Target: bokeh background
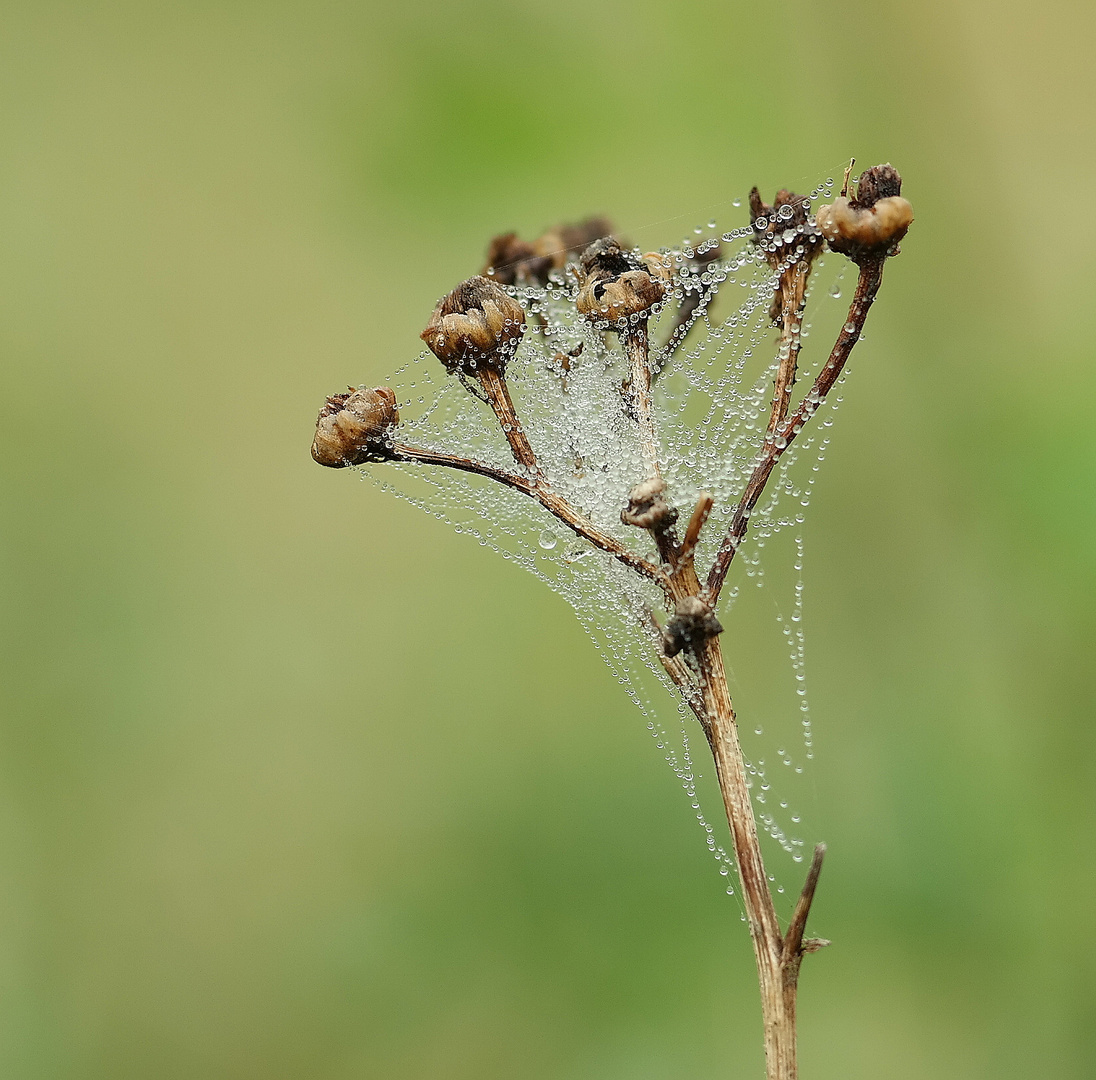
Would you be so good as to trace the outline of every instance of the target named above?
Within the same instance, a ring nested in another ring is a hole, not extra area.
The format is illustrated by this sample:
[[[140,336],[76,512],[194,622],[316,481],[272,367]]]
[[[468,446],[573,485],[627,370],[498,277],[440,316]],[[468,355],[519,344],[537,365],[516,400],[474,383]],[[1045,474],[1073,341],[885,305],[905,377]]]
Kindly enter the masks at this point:
[[[371,2],[15,3],[5,4],[0,60],[0,307],[2,507],[0,1075],[18,1080],[358,1080],[652,1080],[762,1076],[759,1012],[748,940],[675,777],[562,601],[510,564],[352,475],[318,470],[306,451],[322,397],[347,382],[376,384],[421,348],[417,335],[438,295],[478,267],[487,237],[606,211],[640,244],[672,243],[713,214],[738,226],[730,199],[838,174],[847,157],[899,166],[918,221],[888,274],[812,506],[807,570],[808,642],[818,749],[813,822],[831,849],[811,925],[836,944],[806,964],[801,993],[802,1075],[820,1080],[1096,1076],[1093,653],[1096,607],[1093,399],[1095,8],[1084,1],[803,3]],[[772,665],[740,634],[737,664]]]

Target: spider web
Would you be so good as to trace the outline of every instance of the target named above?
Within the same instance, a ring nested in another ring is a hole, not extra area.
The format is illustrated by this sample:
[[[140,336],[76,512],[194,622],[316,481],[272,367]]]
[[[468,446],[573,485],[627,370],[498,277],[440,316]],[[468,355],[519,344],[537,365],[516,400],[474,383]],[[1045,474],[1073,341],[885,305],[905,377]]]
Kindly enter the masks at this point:
[[[675,286],[650,324],[654,403],[667,496],[686,518],[702,490],[714,496],[714,509],[697,547],[696,562],[703,581],[750,473],[769,419],[778,335],[767,315],[777,277],[755,244],[749,225],[721,233],[715,221],[699,240],[663,250],[675,268]],[[812,800],[808,766],[814,754],[804,637],[804,515],[825,454],[840,393],[839,385],[804,432],[779,460],[733,563],[719,607],[757,817],[772,869],[801,862],[813,843],[803,822],[804,806]],[[562,525],[534,500],[485,478],[439,467],[388,463],[361,468],[371,479],[536,575],[570,604],[611,670],[646,719],[648,729],[682,784],[723,876],[734,861],[716,837],[722,811],[703,735],[658,661],[659,635],[651,613],[666,617],[661,591]],[[635,426],[622,409],[621,386],[626,367],[616,335],[593,326],[574,311],[574,283],[557,274],[544,286],[507,286],[526,311],[526,333],[505,372],[519,417],[550,485],[605,533],[656,564],[659,559],[647,532],[621,524],[620,512],[632,487],[646,475]],[[472,458],[512,471],[514,462],[493,413],[426,350],[394,374],[393,385],[399,398],[401,442]],[[805,339],[797,383],[808,389],[845,315],[838,272],[847,264],[833,256],[816,260],[802,336],[822,339],[817,350]],[[757,693],[747,676],[734,678],[734,637],[741,634],[765,635],[785,658],[783,686]],[[673,333],[682,300],[690,293],[701,298],[685,327]],[[832,178],[811,191],[811,202],[832,195]],[[754,696],[766,704],[752,712]]]

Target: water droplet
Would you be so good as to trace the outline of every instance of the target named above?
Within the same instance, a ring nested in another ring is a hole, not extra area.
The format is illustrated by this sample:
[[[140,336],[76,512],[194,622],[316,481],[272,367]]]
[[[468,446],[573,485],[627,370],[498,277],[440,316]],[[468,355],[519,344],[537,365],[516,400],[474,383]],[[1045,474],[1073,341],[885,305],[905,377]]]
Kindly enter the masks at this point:
[[[557,536],[549,530],[545,530],[540,534],[539,541],[540,548],[550,550],[556,547],[558,540]]]

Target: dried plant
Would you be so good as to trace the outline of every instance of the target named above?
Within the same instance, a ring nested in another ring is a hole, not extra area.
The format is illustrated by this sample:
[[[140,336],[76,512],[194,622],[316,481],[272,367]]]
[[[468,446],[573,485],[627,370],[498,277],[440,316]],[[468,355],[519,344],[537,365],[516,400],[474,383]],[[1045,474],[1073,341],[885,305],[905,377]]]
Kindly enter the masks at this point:
[[[779,489],[801,496],[787,472],[805,431],[838,383],[881,284],[883,269],[913,220],[897,171],[885,164],[864,172],[850,197],[848,170],[838,198],[810,213],[833,181],[804,197],[782,189],[768,205],[752,190],[750,226],[699,243],[645,255],[621,242],[603,219],[553,230],[530,244],[509,233],[491,242],[484,274],[467,279],[439,302],[421,337],[450,378],[417,420],[400,419],[392,389],[363,389],[329,397],[320,413],[312,453],[318,463],[334,467],[383,462],[407,467],[430,485],[421,505],[443,516],[456,505],[481,526],[483,542],[515,540],[515,500],[527,500],[535,512],[519,520],[534,528],[552,522],[577,541],[546,570],[530,552],[505,553],[526,563],[572,601],[588,627],[610,643],[610,662],[626,670],[637,652],[659,665],[665,681],[700,722],[714,761],[760,981],[767,1074],[771,1080],[796,1077],[796,999],[801,960],[828,942],[804,934],[826,847],[817,845],[787,927],[781,927],[762,854],[754,802],[765,830],[799,863],[803,841],[787,834],[765,806],[765,770],[744,755],[720,645],[724,584],[754,525],[757,546],[788,523],[777,512]],[[855,264],[858,279],[844,321],[804,395],[794,402],[813,269],[827,248]],[[776,356],[752,384],[745,382],[746,363],[770,326],[778,328]],[[721,289],[736,281],[749,287],[746,303],[720,322],[709,312]],[[493,416],[513,460],[499,457],[482,422],[484,404]],[[679,773],[692,796],[697,785],[687,754]],[[699,321],[706,334],[684,359],[685,344]],[[550,553],[559,537],[546,529],[539,546]],[[677,389],[663,387],[676,372],[684,376]],[[463,491],[440,477],[462,475]],[[526,391],[516,406],[510,382]],[[494,483],[510,502],[491,494]],[[692,505],[686,521],[678,507]]]

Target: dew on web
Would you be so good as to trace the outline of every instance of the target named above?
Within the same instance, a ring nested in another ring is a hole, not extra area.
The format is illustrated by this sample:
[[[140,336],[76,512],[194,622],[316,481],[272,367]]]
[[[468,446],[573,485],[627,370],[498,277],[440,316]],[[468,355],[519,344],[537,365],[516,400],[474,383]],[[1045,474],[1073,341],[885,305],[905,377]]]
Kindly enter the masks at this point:
[[[715,506],[697,545],[697,568],[710,566],[761,449],[771,409],[779,339],[768,314],[778,277],[755,244],[749,222],[728,228],[711,219],[676,248],[662,250],[673,268],[672,290],[649,326],[654,409],[659,425],[659,458],[669,494],[685,521],[702,491],[712,494]],[[733,563],[718,610],[739,717],[758,823],[767,845],[775,877],[788,876],[788,892],[796,895],[801,871],[790,872],[811,848],[807,765],[815,754],[804,621],[805,514],[829,443],[838,397],[835,389],[813,422],[780,458]],[[736,893],[733,860],[720,841],[726,824],[705,748],[698,767],[691,744],[704,736],[659,661],[659,624],[668,618],[661,590],[567,528],[532,498],[481,476],[428,465],[387,463],[362,467],[379,484],[533,573],[570,604],[614,675],[644,716],[653,739],[681,783],[729,893]],[[574,280],[556,272],[544,287],[524,284],[506,289],[525,309],[527,330],[505,372],[520,422],[549,486],[606,535],[643,558],[658,562],[650,536],[619,519],[630,489],[648,474],[634,419],[622,405],[622,385],[628,377],[617,334],[576,315]],[[396,373],[400,441],[432,452],[451,453],[518,475],[520,471],[493,414],[469,382],[448,373],[426,350]],[[789,412],[803,399],[847,314],[842,300],[844,259],[818,258],[810,280],[808,316],[799,332],[804,346]],[[833,193],[831,179],[810,193],[814,201]],[[785,236],[793,259],[796,235]],[[740,224],[748,211],[733,210]]]

